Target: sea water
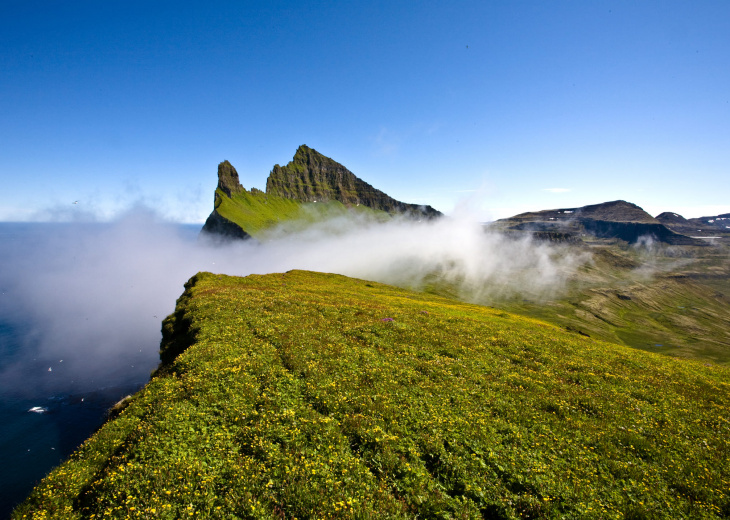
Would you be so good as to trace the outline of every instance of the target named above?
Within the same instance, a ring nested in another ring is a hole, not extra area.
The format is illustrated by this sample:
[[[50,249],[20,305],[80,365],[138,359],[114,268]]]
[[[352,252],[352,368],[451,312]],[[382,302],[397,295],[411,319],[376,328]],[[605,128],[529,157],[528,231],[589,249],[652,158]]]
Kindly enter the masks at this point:
[[[141,388],[158,362],[159,334],[148,334],[146,340],[128,345],[122,363],[117,356],[105,360],[102,352],[95,361],[93,370],[78,371],[78,359],[63,359],[38,347],[55,331],[44,330],[47,324],[25,308],[19,309],[12,300],[22,288],[13,285],[23,275],[2,276],[2,270],[12,263],[14,269],[26,265],[29,271],[38,268],[33,255],[49,255],[48,250],[41,245],[68,234],[82,232],[91,236],[105,231],[105,224],[70,225],[54,224],[0,223],[0,518],[8,518],[13,508],[29,494],[35,484],[70,454],[104,422],[107,411],[115,402]],[[176,230],[184,240],[194,241],[200,225],[179,225]],[[158,315],[155,326],[157,331],[164,316]],[[84,345],[77,345],[83,351]]]

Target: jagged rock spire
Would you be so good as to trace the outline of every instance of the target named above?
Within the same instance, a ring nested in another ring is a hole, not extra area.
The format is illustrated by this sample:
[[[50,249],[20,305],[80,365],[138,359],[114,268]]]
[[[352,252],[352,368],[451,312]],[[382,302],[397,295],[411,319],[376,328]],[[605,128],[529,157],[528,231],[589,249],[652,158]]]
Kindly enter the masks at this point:
[[[222,190],[229,197],[236,193],[246,191],[240,183],[238,174],[236,170],[230,162],[225,160],[218,165],[218,189]]]
[[[390,213],[406,214],[419,218],[435,218],[442,214],[431,207],[404,203],[394,199],[356,176],[341,164],[305,145],[301,145],[297,150],[292,161],[285,166],[275,165],[267,179],[266,194],[274,196],[308,202],[336,200],[346,205],[363,205]]]

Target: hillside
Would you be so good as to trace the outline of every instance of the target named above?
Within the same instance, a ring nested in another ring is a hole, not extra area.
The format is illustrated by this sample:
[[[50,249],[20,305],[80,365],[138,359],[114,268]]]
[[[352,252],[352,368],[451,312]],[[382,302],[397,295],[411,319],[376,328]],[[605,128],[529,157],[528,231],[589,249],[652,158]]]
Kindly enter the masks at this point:
[[[165,361],[148,385],[62,465],[51,473],[15,512],[13,518],[513,518],[727,518],[730,514],[730,462],[730,368],[674,359],[597,341],[540,322],[492,309],[341,276],[295,271],[287,273],[238,278],[201,272],[188,282],[174,313],[164,321],[161,357]]]
[[[543,298],[526,294],[509,301],[491,302],[504,309],[547,321],[592,337],[649,351],[716,363],[730,364],[730,265],[727,246],[720,244],[710,247],[674,246],[654,243],[651,247],[599,243],[570,244],[570,251],[574,254],[581,250],[590,255],[592,260],[573,273],[564,290],[558,294]]]
[[[357,177],[344,166],[302,144],[297,150],[292,161],[285,166],[275,165],[267,180],[265,193],[255,188],[248,191],[240,183],[238,173],[227,160],[220,163],[218,169],[218,185],[215,192],[214,209],[201,230],[209,236],[244,239],[252,237],[265,238],[266,232],[276,228],[280,231],[295,232],[313,223],[332,218],[353,215],[381,220],[397,215],[415,219],[429,219],[438,217],[442,214],[431,207],[404,203],[394,199]]]

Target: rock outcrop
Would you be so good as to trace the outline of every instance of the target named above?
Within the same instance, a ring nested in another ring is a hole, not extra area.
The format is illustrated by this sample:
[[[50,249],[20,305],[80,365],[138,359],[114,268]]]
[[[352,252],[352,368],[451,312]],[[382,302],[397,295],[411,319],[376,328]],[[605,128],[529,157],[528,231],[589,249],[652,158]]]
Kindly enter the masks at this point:
[[[252,237],[236,223],[222,216],[216,209],[210,214],[201,230],[201,234],[228,239],[249,239]]]
[[[393,214],[404,214],[416,217],[434,218],[443,215],[430,206],[403,203],[387,195],[356,176],[341,164],[323,155],[303,144],[297,150],[292,161],[285,166],[275,165],[267,179],[266,194],[306,202],[324,202],[334,200],[349,206],[362,205]]]
[[[236,170],[230,162],[225,160],[218,165],[218,184],[217,188],[224,192],[228,197],[232,197],[235,193],[239,193],[245,190],[240,183],[238,174]]]
[[[219,213],[218,209],[222,201],[220,197],[225,196],[229,198],[238,193],[245,192],[245,188],[240,184],[238,173],[229,161],[225,160],[218,165],[218,185],[214,197],[214,209],[207,219],[201,231],[202,236],[214,237],[226,239],[248,239],[252,237],[236,223],[228,219]]]

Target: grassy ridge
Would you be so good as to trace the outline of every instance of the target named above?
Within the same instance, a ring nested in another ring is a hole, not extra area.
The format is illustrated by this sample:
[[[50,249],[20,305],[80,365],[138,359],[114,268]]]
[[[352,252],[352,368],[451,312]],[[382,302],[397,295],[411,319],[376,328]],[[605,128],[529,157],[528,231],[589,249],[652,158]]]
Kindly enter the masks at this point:
[[[268,195],[260,191],[246,191],[235,193],[229,198],[222,190],[216,190],[216,209],[224,217],[237,224],[250,235],[260,239],[266,237],[266,232],[278,228],[288,232],[297,232],[316,222],[320,222],[334,218],[355,215],[382,220],[389,218],[387,213],[362,206],[347,207],[339,201],[317,202],[304,202]]]
[[[172,358],[117,418],[109,422],[61,466],[52,472],[14,514],[14,518],[189,518],[721,518],[730,516],[730,400],[728,368],[679,360],[588,339],[533,320],[482,307],[340,276],[297,271],[281,274],[238,278],[202,273],[190,280],[174,314],[165,320],[163,356]]]

